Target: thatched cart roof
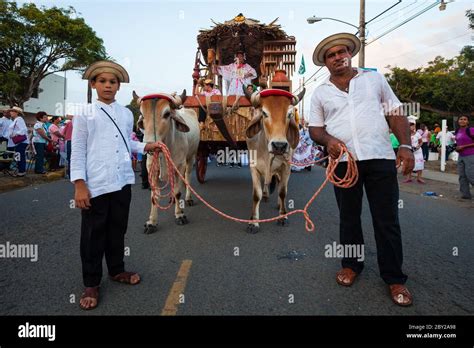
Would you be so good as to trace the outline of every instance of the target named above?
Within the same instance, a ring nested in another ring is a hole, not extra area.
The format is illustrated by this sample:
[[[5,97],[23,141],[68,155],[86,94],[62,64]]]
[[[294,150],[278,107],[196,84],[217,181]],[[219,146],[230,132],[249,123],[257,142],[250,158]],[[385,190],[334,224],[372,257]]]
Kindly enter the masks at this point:
[[[268,24],[261,23],[257,20],[249,18],[245,18],[241,13],[233,19],[220,24],[213,21],[215,26],[208,30],[201,30],[197,38],[198,44],[203,56],[206,57],[208,48],[218,49],[218,46],[221,50],[220,64],[229,64],[233,62],[236,51],[243,50],[246,54],[247,62],[259,72],[259,65],[262,58],[263,46],[264,41],[276,40],[295,39],[286,34],[276,22],[278,18]]]

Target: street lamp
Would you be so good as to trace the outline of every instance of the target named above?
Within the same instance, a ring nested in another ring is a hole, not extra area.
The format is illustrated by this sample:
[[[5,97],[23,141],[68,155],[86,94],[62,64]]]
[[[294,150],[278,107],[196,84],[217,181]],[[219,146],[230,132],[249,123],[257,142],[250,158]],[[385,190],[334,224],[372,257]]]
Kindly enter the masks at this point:
[[[329,17],[318,17],[314,16],[307,18],[307,23],[311,24],[325,20],[323,19],[336,21],[353,27],[358,30],[359,36],[361,43],[361,47],[359,53],[359,67],[364,67],[365,63],[365,47],[366,43],[365,38],[365,18],[364,14],[365,10],[361,8],[361,17],[360,26],[355,25],[335,18]]]
[[[357,29],[359,29],[360,28],[352,24],[335,18],[329,17],[319,17],[313,16],[306,19],[309,24],[312,24],[316,22],[319,22],[325,19],[331,20],[343,23],[351,26]]]

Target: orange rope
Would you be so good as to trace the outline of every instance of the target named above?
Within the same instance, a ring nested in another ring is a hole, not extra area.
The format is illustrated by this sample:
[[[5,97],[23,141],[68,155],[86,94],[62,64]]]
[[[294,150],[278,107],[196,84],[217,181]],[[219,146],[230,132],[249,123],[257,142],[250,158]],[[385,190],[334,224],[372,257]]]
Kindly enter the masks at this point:
[[[198,194],[177,169],[171,157],[171,153],[165,144],[160,143],[160,147],[153,153],[153,157],[149,175],[149,180],[152,191],[152,203],[162,210],[168,209],[174,202],[173,196],[175,181],[174,175],[177,174],[178,176],[196,197],[210,209],[219,215],[227,219],[238,222],[247,223],[262,223],[275,221],[299,213],[303,214],[305,221],[305,227],[308,232],[314,231],[315,226],[307,211],[313,202],[327,184],[329,182],[333,183],[336,187],[347,188],[354,186],[358,179],[358,172],[356,162],[351,154],[344,145],[341,145],[341,151],[337,159],[330,158],[328,166],[326,169],[326,179],[316,191],[306,204],[303,209],[297,209],[283,215],[271,218],[255,220],[235,218],[214,207]],[[159,168],[159,153],[163,153],[165,163],[168,169],[168,181],[163,187],[157,187]],[[346,173],[344,177],[340,178],[335,174],[335,170],[338,164],[344,155],[347,155],[347,162],[348,164]],[[169,197],[169,204],[165,206],[160,205],[159,200],[165,197]],[[162,195],[160,191],[169,186],[169,192]],[[314,163],[324,160],[329,157],[325,157]]]

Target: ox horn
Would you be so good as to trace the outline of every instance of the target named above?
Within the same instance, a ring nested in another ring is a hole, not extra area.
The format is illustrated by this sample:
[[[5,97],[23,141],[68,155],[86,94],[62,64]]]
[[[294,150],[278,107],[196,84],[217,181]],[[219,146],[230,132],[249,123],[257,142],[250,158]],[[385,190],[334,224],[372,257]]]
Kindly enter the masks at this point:
[[[135,90],[133,90],[132,94],[134,102],[135,101],[136,101],[141,98],[136,94]]]
[[[178,96],[174,95],[173,101],[171,103],[171,107],[175,109],[180,108],[181,108],[185,101],[187,97],[186,95],[186,91],[185,88],[180,96]]]
[[[303,89],[297,96],[293,96],[292,105],[295,106],[302,100],[305,94],[306,90],[304,87]]]

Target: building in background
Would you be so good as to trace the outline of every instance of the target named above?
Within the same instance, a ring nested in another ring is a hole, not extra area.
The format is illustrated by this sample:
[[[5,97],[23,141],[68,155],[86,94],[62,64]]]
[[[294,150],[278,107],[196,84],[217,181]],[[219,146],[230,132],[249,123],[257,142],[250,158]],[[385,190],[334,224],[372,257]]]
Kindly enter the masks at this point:
[[[36,123],[35,114],[40,111],[44,111],[51,116],[64,116],[65,105],[67,85],[67,79],[63,76],[56,74],[50,74],[41,81],[38,89],[34,91],[33,95],[28,101],[24,103],[23,108],[25,116],[24,117],[26,123],[29,129]],[[0,109],[6,108],[7,106],[0,104]]]

